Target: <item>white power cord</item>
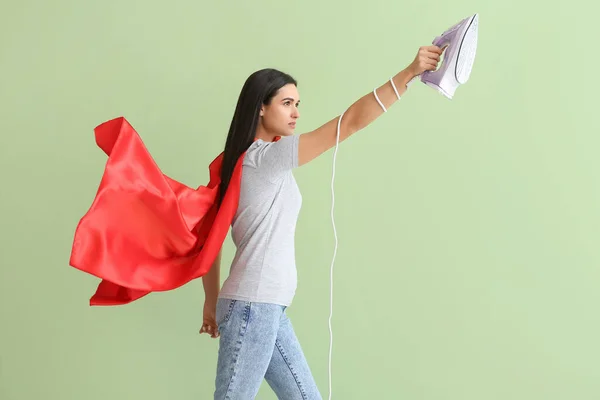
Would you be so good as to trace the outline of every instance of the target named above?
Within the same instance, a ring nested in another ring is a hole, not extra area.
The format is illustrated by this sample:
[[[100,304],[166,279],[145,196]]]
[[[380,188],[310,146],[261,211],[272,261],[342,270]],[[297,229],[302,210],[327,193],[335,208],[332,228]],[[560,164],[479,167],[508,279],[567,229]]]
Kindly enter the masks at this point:
[[[329,360],[329,400],[331,400],[332,388],[332,374],[331,370],[332,358],[333,336],[332,326],[333,302],[333,269],[335,258],[337,254],[338,240],[334,217],[335,194],[334,189],[335,171],[336,159],[338,150],[340,133],[341,123],[344,113],[342,113],[338,120],[336,142],[333,158],[331,189],[332,198],[331,211],[331,217],[335,241],[334,252],[331,264],[330,273],[330,310],[329,323],[330,337]]]
[[[330,336],[329,359],[329,400],[331,400],[332,394],[332,359],[333,337],[332,323],[333,307],[333,270],[335,259],[337,254],[338,242],[337,232],[335,224],[334,214],[335,198],[334,186],[336,161],[339,144],[341,123],[344,112],[340,116],[338,120],[337,128],[336,143],[333,158],[331,189],[332,200],[331,207],[331,217],[335,242],[333,256],[330,269],[330,305],[329,326]],[[378,103],[385,113],[387,110],[378,97],[376,89],[374,89],[373,93]],[[392,78],[388,81],[390,82],[399,101],[401,97],[394,83]],[[409,83],[412,83],[412,79]]]

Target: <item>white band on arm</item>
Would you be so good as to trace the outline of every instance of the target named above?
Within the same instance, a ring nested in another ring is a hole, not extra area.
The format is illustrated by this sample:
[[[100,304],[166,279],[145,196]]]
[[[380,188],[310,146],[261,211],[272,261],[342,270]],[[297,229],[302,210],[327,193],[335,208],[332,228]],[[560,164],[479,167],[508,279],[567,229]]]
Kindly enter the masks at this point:
[[[376,87],[373,91],[375,98],[385,113],[387,110],[383,104],[380,100],[377,94]]]
[[[377,92],[376,87],[373,91],[375,98],[380,106],[383,110],[384,112],[388,112],[386,108],[380,100],[377,94]],[[402,99],[393,80],[393,78],[390,78],[389,81],[392,86],[398,100]],[[411,82],[412,84],[412,79]]]
[[[390,78],[390,82],[399,101],[401,98],[401,97],[397,89],[393,80],[393,78]]]

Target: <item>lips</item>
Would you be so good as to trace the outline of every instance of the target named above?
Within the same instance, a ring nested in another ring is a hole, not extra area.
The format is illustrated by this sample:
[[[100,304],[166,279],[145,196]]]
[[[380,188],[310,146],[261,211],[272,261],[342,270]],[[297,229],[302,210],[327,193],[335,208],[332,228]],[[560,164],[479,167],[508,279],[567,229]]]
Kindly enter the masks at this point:
[[[294,128],[296,127],[296,123],[294,122],[290,122],[292,123],[287,124],[293,128]]]

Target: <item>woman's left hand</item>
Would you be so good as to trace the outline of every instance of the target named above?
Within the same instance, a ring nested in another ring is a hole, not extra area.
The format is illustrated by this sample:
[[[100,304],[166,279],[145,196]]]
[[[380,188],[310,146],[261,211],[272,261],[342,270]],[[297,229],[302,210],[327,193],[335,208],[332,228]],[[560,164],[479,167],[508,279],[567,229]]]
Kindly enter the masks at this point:
[[[213,338],[219,337],[218,327],[216,321],[216,303],[212,302],[205,302],[203,312],[203,323],[201,328],[199,332],[200,334],[205,333],[209,334]]]

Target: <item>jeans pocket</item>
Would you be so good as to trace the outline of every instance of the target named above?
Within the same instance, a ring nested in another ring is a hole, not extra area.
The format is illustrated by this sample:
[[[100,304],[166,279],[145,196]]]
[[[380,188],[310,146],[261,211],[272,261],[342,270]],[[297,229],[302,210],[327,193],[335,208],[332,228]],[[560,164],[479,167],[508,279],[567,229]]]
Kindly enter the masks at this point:
[[[216,320],[219,331],[221,331],[226,323],[230,318],[233,312],[234,307],[236,300],[231,299],[219,298],[217,303],[216,312]]]

